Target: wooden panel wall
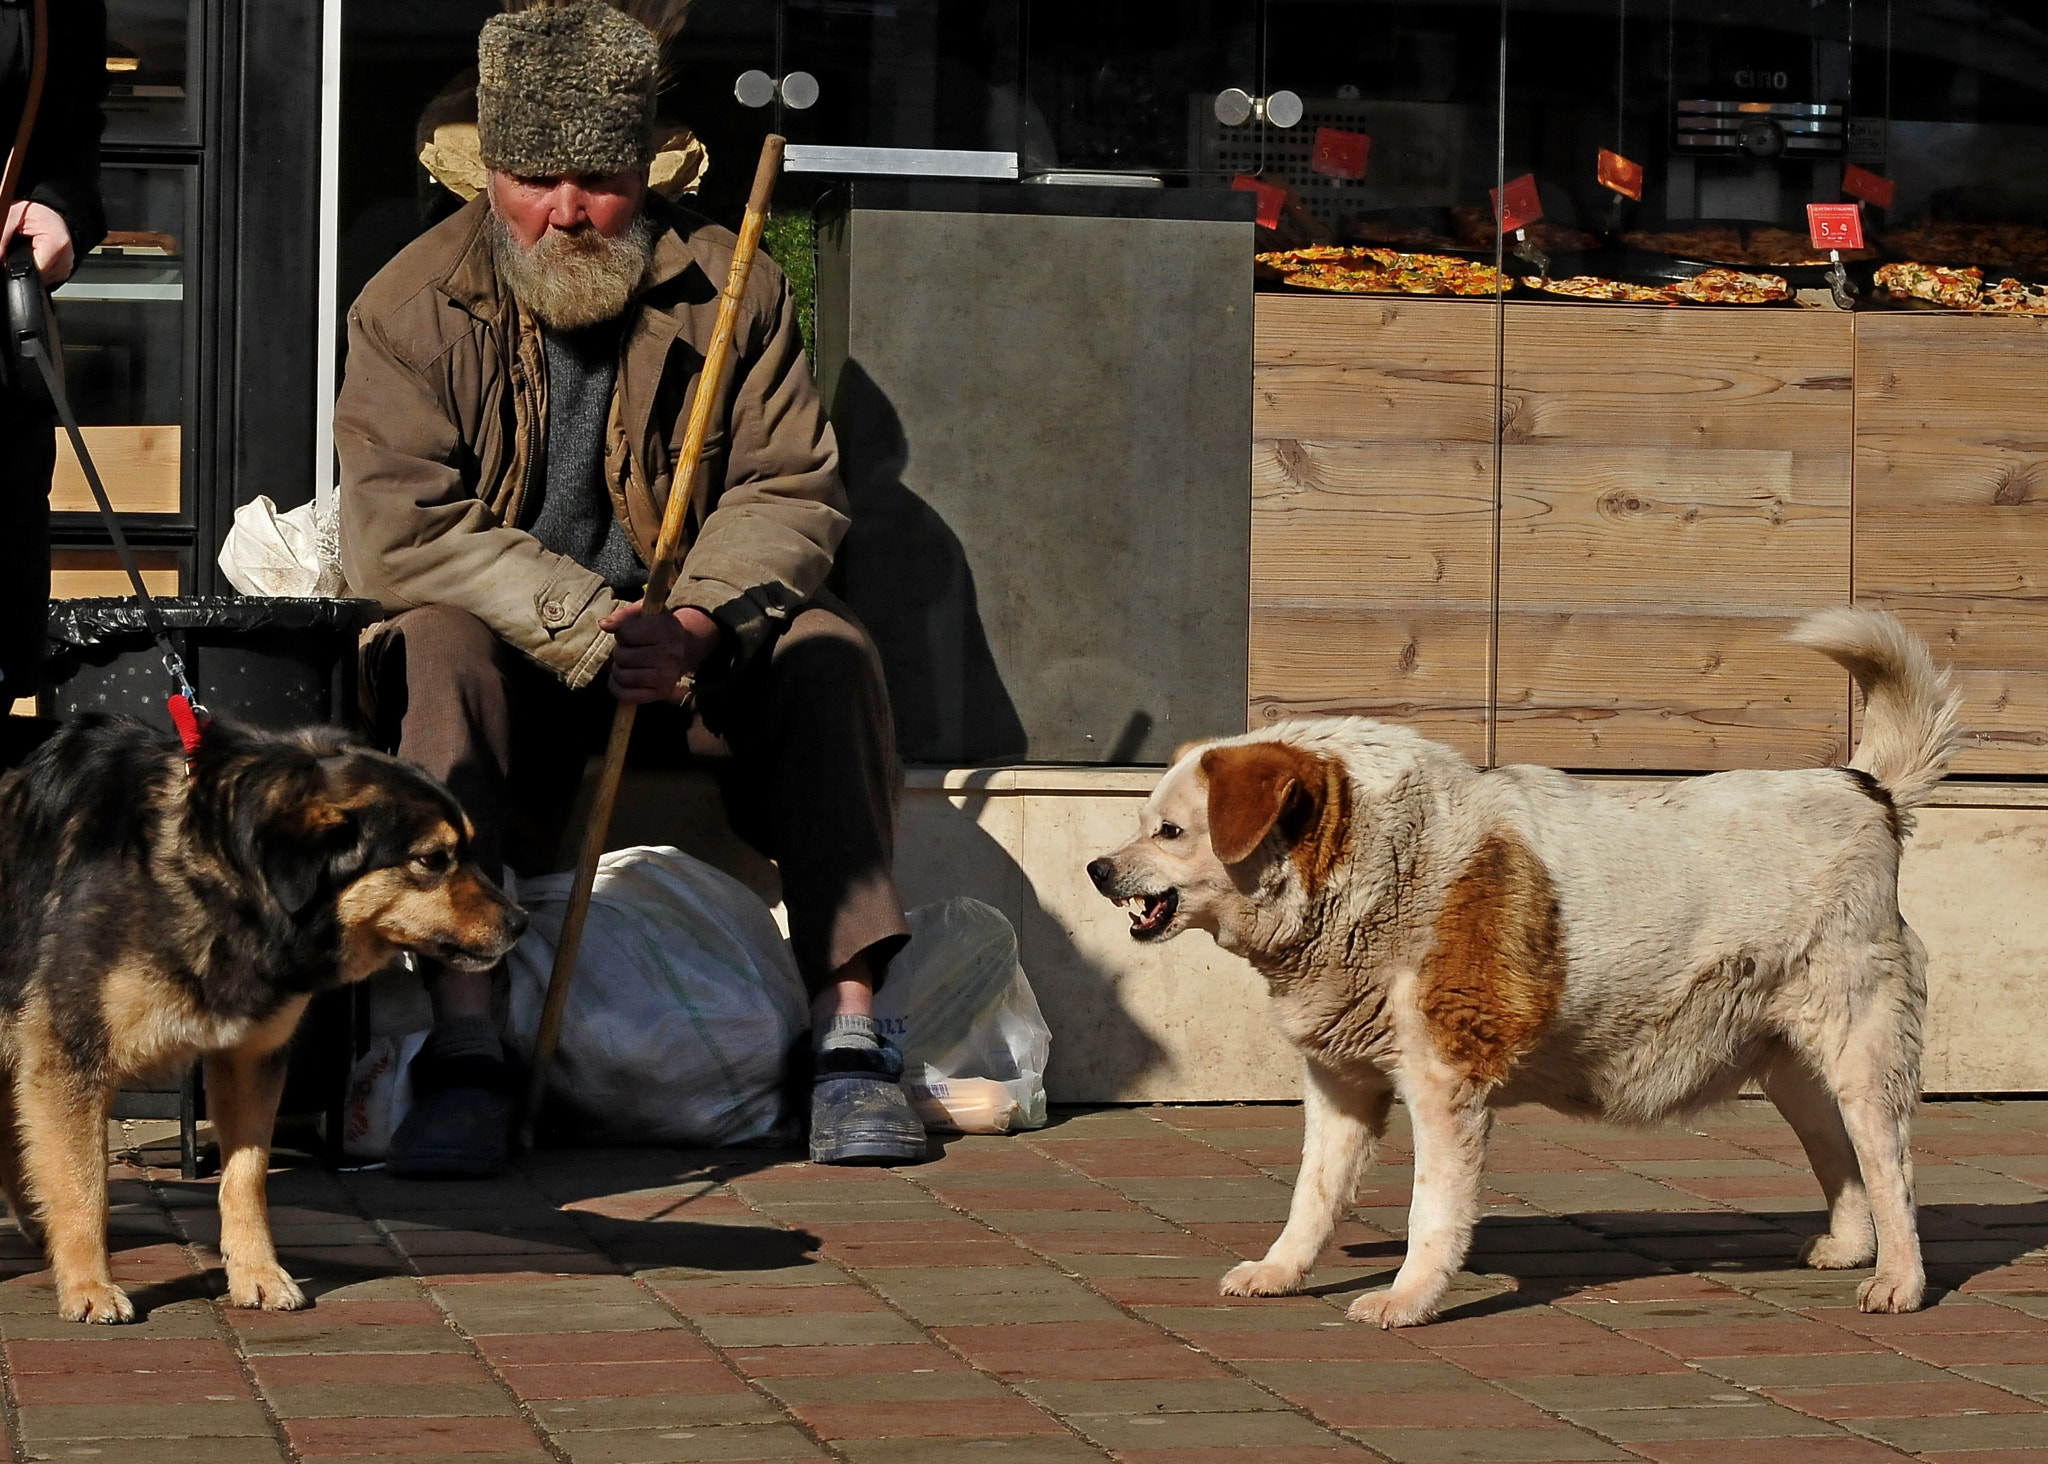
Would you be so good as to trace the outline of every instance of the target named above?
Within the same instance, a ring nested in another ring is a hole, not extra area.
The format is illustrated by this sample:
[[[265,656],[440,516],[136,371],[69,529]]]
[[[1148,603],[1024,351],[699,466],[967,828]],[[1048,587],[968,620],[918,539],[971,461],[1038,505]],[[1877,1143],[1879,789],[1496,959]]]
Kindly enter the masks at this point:
[[[1849,317],[1793,310],[1702,310],[1509,303],[1505,328],[1497,760],[1579,768],[1680,770],[1819,765],[1846,755],[1850,683],[1833,665],[1780,639],[1801,613],[1847,600],[1850,588],[1850,484],[1853,440],[1852,341]]]
[[[1495,311],[1482,301],[1265,297],[1259,298],[1255,341],[1249,706],[1251,726],[1300,715],[1359,714],[1401,721],[1480,760],[1485,754],[1493,524]]]
[[[181,506],[182,429],[178,425],[118,426],[82,426],[81,431],[116,513],[176,514]],[[56,429],[57,451],[50,498],[52,511],[97,513],[97,504],[66,432]]]
[[[1856,348],[1856,466],[1855,593],[1858,601],[1894,610],[1955,669],[1966,698],[1963,720],[1971,739],[1955,770],[1983,774],[2048,773],[2048,321],[1928,314],[1859,315]]]

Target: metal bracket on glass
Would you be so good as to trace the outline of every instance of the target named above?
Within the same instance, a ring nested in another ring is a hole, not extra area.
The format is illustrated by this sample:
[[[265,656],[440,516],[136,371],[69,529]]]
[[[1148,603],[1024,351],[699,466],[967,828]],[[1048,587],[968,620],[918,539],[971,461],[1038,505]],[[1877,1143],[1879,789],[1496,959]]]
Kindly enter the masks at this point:
[[[1848,277],[1838,249],[1830,249],[1831,266],[1826,276],[1836,308],[1849,311],[1854,308],[1854,298],[1858,291],[1857,285]]]
[[[791,173],[942,177],[1015,181],[1019,175],[1018,153],[1008,152],[822,145],[789,143],[784,153],[784,169]]]
[[[1292,128],[1302,120],[1305,108],[1301,98],[1291,91],[1281,90],[1263,98],[1257,98],[1238,88],[1229,88],[1218,94],[1214,103],[1214,112],[1218,120],[1226,126],[1241,126],[1253,120],[1260,120],[1282,129]]]
[[[779,98],[786,107],[798,111],[807,110],[816,104],[820,96],[820,85],[813,74],[803,71],[794,71],[777,80],[761,69],[750,69],[735,79],[734,98],[742,105],[751,108],[764,108]]]

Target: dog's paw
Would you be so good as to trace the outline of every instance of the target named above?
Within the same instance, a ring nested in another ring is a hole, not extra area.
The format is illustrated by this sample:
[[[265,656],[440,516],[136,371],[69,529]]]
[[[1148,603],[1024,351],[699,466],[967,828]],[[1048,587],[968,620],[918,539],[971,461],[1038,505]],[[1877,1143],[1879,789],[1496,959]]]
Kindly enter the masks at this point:
[[[1231,1296],[1274,1296],[1295,1294],[1299,1289],[1306,1273],[1293,1268],[1265,1261],[1248,1262],[1237,1266],[1225,1275],[1219,1284],[1219,1294]]]
[[[1418,1305],[1412,1299],[1401,1296],[1393,1289],[1367,1293],[1354,1301],[1345,1314],[1348,1319],[1388,1329],[1425,1324],[1435,1319],[1435,1307]]]
[[[304,1308],[307,1303],[304,1293],[280,1265],[273,1262],[267,1266],[231,1268],[228,1279],[228,1296],[231,1303],[239,1307],[272,1311],[289,1311]]]
[[[1800,1259],[1802,1265],[1816,1269],[1853,1269],[1869,1265],[1875,1257],[1874,1236],[1855,1243],[1845,1241],[1831,1234],[1824,1234],[1810,1239],[1801,1250]]]
[[[90,1323],[109,1324],[132,1322],[135,1316],[134,1306],[125,1292],[110,1282],[92,1282],[59,1288],[59,1314],[64,1320]]]
[[[1860,1284],[1857,1295],[1858,1308],[1865,1313],[1907,1313],[1920,1310],[1924,1302],[1925,1280],[1924,1275],[1916,1274],[1903,1277],[1888,1276],[1881,1272]]]

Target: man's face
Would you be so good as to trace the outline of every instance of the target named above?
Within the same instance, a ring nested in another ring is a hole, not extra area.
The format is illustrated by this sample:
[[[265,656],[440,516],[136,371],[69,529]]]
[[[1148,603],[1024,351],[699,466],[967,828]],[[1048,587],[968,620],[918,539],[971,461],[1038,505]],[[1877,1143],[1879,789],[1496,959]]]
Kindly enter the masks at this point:
[[[494,169],[490,175],[489,237],[498,272],[512,292],[542,324],[568,331],[616,319],[627,309],[651,259],[655,231],[643,205],[647,194],[644,171],[636,170],[603,176],[575,175],[524,179]]]
[[[569,233],[588,227],[607,239],[618,239],[636,218],[646,191],[644,170],[636,169],[600,176],[574,174],[554,177],[521,178],[493,169],[490,174],[492,202],[516,244],[529,251],[550,231]]]

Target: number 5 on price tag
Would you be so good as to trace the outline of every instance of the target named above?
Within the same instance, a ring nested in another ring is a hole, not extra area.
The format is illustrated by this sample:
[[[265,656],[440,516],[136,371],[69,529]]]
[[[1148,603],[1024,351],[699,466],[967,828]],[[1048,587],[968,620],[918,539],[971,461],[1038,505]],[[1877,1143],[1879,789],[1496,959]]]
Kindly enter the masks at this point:
[[[1811,203],[1806,206],[1809,222],[1810,242],[1815,249],[1843,250],[1859,250],[1865,247],[1859,203],[1824,204]]]

